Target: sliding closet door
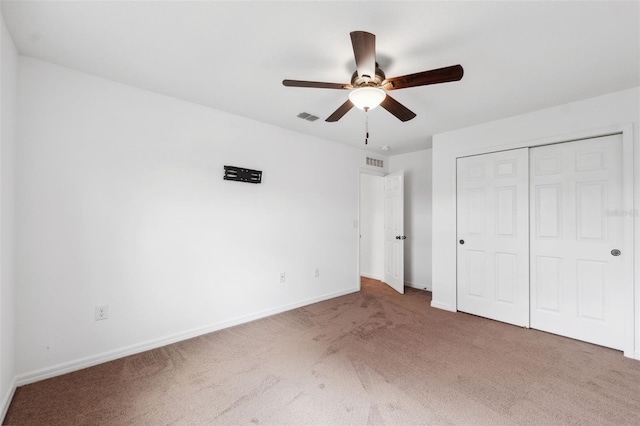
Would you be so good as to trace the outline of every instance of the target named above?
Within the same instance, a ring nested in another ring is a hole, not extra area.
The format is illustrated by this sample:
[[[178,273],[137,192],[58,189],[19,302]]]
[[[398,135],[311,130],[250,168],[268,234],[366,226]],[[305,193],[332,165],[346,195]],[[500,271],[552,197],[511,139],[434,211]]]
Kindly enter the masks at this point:
[[[625,234],[631,235],[632,230],[623,228],[625,221],[616,213],[622,210],[622,135],[604,137],[534,148],[530,152],[530,205],[531,227],[530,231],[531,271],[531,327],[542,330],[621,350],[624,342],[624,279],[631,280],[623,274],[630,269],[624,263],[632,261],[631,253],[616,252],[622,248]]]
[[[528,200],[528,148],[480,155],[457,159],[457,227],[458,231],[457,274],[457,310],[517,325],[529,326],[529,307]]]

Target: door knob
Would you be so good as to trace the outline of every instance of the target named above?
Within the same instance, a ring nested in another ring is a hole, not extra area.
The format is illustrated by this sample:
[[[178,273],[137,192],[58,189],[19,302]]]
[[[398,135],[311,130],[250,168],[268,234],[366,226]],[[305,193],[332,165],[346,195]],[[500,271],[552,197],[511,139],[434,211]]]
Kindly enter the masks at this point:
[[[462,238],[459,242],[462,246],[465,242]]]
[[[395,236],[395,239],[399,240],[401,237],[399,236]]]
[[[612,251],[611,249],[611,254],[614,256],[619,256],[621,253],[621,251],[617,249],[613,249]]]
[[[401,239],[404,240],[407,238],[406,236],[402,236]]]

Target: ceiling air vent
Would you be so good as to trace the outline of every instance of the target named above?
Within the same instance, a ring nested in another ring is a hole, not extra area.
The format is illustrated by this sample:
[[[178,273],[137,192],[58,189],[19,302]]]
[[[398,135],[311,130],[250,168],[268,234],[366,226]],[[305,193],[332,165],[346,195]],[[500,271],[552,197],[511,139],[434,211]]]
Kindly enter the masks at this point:
[[[298,114],[297,117],[311,122],[315,121],[320,117],[304,112],[302,112]]]
[[[366,164],[370,166],[378,167],[383,168],[383,160],[369,157],[366,157]]]

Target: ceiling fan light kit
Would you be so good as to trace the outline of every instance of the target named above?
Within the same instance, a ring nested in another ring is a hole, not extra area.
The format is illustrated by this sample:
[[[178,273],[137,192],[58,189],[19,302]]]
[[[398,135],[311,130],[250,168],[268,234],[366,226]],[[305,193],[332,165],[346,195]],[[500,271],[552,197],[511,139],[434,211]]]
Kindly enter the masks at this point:
[[[373,109],[380,105],[386,97],[386,92],[382,89],[375,87],[360,87],[362,88],[357,88],[351,91],[348,96],[349,100],[359,109],[366,111]]]

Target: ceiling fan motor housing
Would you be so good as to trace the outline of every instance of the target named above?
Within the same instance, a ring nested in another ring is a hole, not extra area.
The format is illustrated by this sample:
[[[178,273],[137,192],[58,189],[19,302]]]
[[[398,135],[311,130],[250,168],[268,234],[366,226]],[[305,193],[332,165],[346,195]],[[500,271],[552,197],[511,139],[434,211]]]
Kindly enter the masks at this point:
[[[353,88],[368,87],[382,87],[382,84],[386,78],[384,73],[376,64],[375,73],[375,77],[371,78],[365,75],[361,77],[359,76],[357,71],[354,72],[351,79],[351,84]]]

